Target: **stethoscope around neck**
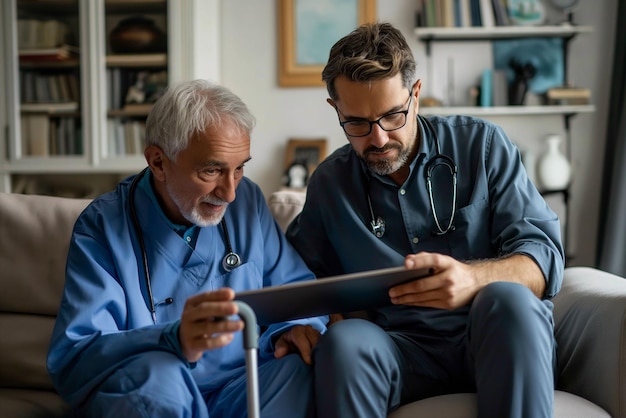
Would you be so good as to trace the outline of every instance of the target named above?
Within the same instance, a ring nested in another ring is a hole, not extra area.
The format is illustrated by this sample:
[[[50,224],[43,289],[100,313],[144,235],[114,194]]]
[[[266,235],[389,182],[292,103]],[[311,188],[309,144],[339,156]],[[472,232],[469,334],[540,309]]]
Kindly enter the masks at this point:
[[[426,175],[426,185],[430,204],[436,228],[432,234],[439,236],[455,230],[453,223],[456,210],[457,184],[457,167],[452,158],[441,153],[438,138],[432,124],[428,119],[418,115],[418,120],[422,121],[428,128],[433,137],[435,145],[436,153],[425,165]],[[443,227],[437,214],[433,191],[432,179],[434,170],[439,166],[443,166],[448,168],[452,176],[452,200],[451,205],[452,209],[450,218],[448,224]],[[383,238],[385,231],[385,222],[383,218],[375,216],[371,201],[369,186],[369,175],[366,184],[366,193],[371,219],[370,225],[373,234],[379,238]],[[423,135],[422,140],[426,140]]]
[[[156,305],[153,298],[150,275],[144,237],[139,222],[134,200],[136,188],[140,180],[145,174],[148,168],[144,168],[133,180],[130,186],[129,193],[129,210],[133,226],[139,242],[142,258],[142,262],[144,274],[144,278],[153,321],[156,325]],[[222,266],[228,273],[242,264],[241,257],[233,251],[227,226],[224,218],[222,218],[220,224],[223,230],[226,247],[226,253],[222,260]],[[173,303],[173,298],[166,298],[165,303]]]

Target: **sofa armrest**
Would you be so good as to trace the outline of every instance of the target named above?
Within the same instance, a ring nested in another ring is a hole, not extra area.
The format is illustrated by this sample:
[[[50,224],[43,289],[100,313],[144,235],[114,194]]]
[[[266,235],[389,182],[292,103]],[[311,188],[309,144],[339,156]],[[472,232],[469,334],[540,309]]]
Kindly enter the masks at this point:
[[[585,267],[572,267],[566,269],[562,289],[554,299],[555,332],[557,341],[558,365],[557,389],[573,393],[593,402],[607,411],[614,417],[626,417],[626,279],[596,269]]]

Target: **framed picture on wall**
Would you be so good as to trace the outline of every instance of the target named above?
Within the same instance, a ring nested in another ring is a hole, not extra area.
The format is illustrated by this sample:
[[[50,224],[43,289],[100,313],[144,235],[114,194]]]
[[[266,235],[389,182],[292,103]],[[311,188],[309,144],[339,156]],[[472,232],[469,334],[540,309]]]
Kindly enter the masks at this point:
[[[278,40],[279,72],[278,77],[279,87],[323,86],[321,74],[332,45],[341,38],[363,23],[376,20],[376,0],[278,0]]]
[[[283,183],[286,187],[293,188],[303,188],[307,186],[308,179],[319,163],[326,157],[327,151],[327,140],[324,138],[300,139],[293,138],[288,140],[285,156],[285,167]]]

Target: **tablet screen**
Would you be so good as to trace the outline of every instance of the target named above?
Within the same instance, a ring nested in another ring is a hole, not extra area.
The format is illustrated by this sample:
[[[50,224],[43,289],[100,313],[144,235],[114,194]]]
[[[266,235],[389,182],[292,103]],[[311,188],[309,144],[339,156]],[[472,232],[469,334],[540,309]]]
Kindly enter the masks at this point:
[[[269,287],[236,293],[235,299],[247,303],[254,310],[259,325],[266,325],[279,322],[334,313],[358,311],[387,306],[391,304],[387,291],[393,286],[424,277],[430,274],[428,269],[416,270],[408,270],[402,266],[397,267],[340,275],[320,279]]]

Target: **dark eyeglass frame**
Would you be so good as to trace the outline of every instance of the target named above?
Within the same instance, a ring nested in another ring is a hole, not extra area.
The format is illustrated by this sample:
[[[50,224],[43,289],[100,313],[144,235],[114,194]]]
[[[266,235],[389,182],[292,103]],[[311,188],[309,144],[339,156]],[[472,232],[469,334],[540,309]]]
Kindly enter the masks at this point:
[[[408,118],[408,114],[410,110],[413,95],[411,91],[409,91],[408,106],[406,110],[399,111],[387,113],[376,120],[356,119],[349,120],[343,121],[339,118],[340,114],[343,117],[339,109],[335,107],[338,115],[339,123],[342,128],[347,136],[358,138],[367,136],[371,134],[373,124],[377,124],[383,131],[389,132],[401,129],[406,125]],[[352,135],[346,131],[345,125],[356,122],[361,123],[365,122],[369,123],[369,128],[367,133],[359,135]],[[380,121],[391,116],[397,115],[402,113],[404,116],[404,123],[400,126],[390,129],[386,129],[381,125]]]

